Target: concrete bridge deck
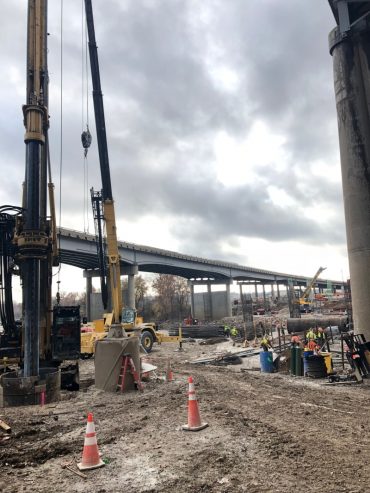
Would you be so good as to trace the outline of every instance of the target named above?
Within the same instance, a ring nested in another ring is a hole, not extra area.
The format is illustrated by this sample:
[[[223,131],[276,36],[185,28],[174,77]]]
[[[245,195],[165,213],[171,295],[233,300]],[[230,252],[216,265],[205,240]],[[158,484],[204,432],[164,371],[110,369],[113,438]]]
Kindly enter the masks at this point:
[[[225,283],[233,280],[241,282],[257,282],[263,284],[286,284],[291,281],[298,286],[306,286],[309,277],[277,272],[245,266],[234,263],[197,257],[157,248],[125,242],[119,242],[119,251],[121,258],[121,269],[123,274],[129,272],[128,268],[136,265],[139,271],[146,272],[177,275],[193,281],[212,280]],[[69,229],[60,228],[60,253],[62,262],[82,269],[94,271],[98,269],[95,235]],[[316,283],[318,287],[327,288],[328,281],[336,290],[344,285],[342,281],[319,279]]]

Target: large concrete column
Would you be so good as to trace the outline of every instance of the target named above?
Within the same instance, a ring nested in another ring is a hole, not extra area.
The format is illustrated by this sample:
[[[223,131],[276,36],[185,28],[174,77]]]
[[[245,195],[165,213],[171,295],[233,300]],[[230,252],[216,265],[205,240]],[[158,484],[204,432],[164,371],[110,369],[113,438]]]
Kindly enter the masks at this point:
[[[243,295],[242,284],[239,284],[240,298],[240,302],[242,306],[243,303]]]
[[[356,333],[364,333],[366,339],[370,340],[370,305],[369,301],[370,291],[370,64],[370,24],[368,19],[364,19],[341,35],[339,27],[332,31],[329,36],[330,51],[333,57],[334,79],[340,147],[343,191],[352,297],[354,328]]]
[[[135,275],[133,274],[129,274],[128,277],[128,308],[132,308],[135,309]]]
[[[190,298],[191,316],[192,318],[196,318],[195,316],[195,312],[194,293],[194,285],[192,281],[190,280],[188,281],[188,285],[190,288]]]
[[[280,292],[279,283],[276,284],[277,288],[277,298],[280,302]]]
[[[131,266],[127,266],[121,267],[121,275],[127,275],[128,277],[128,308],[132,308],[135,309],[135,277],[138,273],[138,266],[136,265],[129,265]]]
[[[209,318],[211,320],[213,320],[213,308],[211,284],[212,283],[208,282],[207,285],[208,304],[209,310],[209,314],[206,315],[209,315],[205,318]]]
[[[271,284],[271,298],[273,302],[275,300],[274,285],[275,284]]]
[[[230,317],[232,316],[231,296],[230,293],[230,286],[232,283],[233,282],[232,279],[230,281],[226,283],[226,302],[227,316]]]
[[[85,295],[86,311],[86,317],[88,321],[91,321],[91,304],[92,284],[92,279],[91,275],[88,275],[87,271],[84,271],[84,275],[86,278],[86,291]]]
[[[254,286],[255,288],[255,293],[256,303],[258,300],[258,291],[257,284],[256,282]]]

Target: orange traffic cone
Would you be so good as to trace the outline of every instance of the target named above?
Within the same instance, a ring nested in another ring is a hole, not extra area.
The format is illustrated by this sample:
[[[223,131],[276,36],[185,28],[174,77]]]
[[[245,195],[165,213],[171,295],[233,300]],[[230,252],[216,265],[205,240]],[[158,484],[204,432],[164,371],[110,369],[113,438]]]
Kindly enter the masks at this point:
[[[167,365],[166,377],[166,381],[169,382],[173,381],[173,374],[171,366],[171,362],[169,358],[168,360]]]
[[[83,452],[82,457],[82,461],[76,465],[81,470],[92,469],[104,466],[104,462],[100,458],[97,442],[93,417],[92,413],[89,413],[88,416]]]
[[[195,394],[195,388],[192,377],[189,377],[188,380],[189,385],[188,400],[188,424],[182,426],[182,429],[186,431],[198,431],[203,429],[207,427],[209,423],[202,423],[201,420],[199,411],[198,404]]]

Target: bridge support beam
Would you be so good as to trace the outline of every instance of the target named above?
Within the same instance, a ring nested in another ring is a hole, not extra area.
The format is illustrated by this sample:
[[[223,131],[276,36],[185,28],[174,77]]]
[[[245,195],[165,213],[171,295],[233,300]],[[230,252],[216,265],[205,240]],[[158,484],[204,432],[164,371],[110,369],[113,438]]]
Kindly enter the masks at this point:
[[[258,286],[256,282],[254,286],[255,290],[255,299],[257,303],[258,300]]]
[[[277,300],[280,301],[280,290],[279,283],[276,284],[277,290]]]

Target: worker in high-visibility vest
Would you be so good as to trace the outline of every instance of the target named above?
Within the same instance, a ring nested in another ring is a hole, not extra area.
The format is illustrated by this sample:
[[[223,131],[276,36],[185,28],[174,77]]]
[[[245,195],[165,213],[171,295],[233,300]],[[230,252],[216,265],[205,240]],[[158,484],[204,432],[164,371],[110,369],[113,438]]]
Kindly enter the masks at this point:
[[[317,337],[313,329],[311,327],[306,334],[306,340],[308,341],[312,340],[315,341]]]
[[[271,347],[271,343],[267,335],[264,335],[262,339],[260,344],[263,351],[268,351]]]
[[[224,333],[226,337],[229,337],[230,333],[230,329],[231,330],[229,325],[225,325],[224,328]]]
[[[230,336],[233,338],[237,337],[239,334],[239,333],[238,329],[234,326],[232,326],[230,330]]]
[[[230,337],[233,342],[233,346],[235,346],[236,340],[236,339],[239,335],[239,330],[234,326],[233,325],[230,329]]]

